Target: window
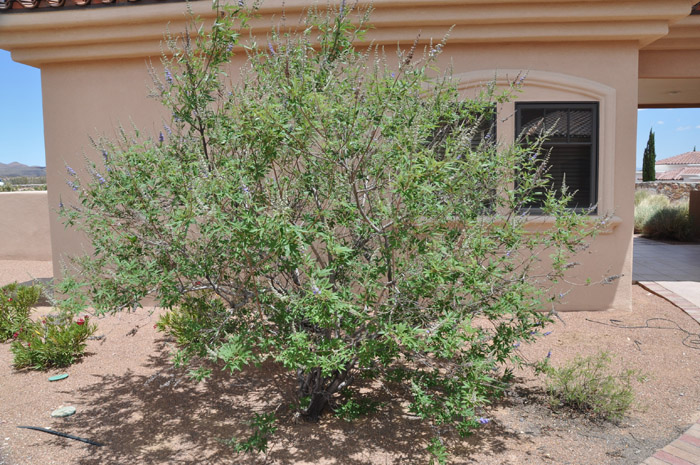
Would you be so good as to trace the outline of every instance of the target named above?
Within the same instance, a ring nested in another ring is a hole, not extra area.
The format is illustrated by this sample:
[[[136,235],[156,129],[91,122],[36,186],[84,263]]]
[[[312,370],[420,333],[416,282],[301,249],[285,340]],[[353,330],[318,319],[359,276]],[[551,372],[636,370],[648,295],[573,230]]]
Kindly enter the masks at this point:
[[[452,123],[446,123],[438,125],[429,141],[430,146],[436,148],[439,154],[444,155],[444,150],[440,146],[444,144],[446,139],[454,134],[455,130],[459,128],[472,128],[470,144],[472,150],[475,150],[483,143],[488,145],[495,146],[497,136],[496,129],[496,106],[489,104],[484,107],[472,108],[462,105],[459,110],[465,115]]]
[[[564,181],[573,198],[568,206],[575,209],[585,209],[597,205],[598,167],[598,103],[554,103],[547,102],[543,103],[516,103],[516,137],[520,137],[525,141],[536,138],[543,134],[548,135],[542,149],[548,154],[548,170],[553,188],[560,191]],[[541,201],[529,206],[536,208],[542,205]]]

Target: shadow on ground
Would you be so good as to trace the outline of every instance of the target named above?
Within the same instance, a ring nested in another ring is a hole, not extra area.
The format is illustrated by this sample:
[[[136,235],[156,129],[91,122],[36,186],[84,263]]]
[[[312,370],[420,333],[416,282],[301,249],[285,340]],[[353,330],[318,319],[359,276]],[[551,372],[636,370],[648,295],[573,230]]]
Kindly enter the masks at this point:
[[[416,418],[404,414],[397,403],[389,401],[375,414],[350,423],[327,414],[318,425],[295,421],[289,408],[292,398],[286,394],[293,384],[290,375],[271,363],[234,375],[216,369],[207,382],[197,384],[173,368],[163,340],[159,342],[159,349],[147,361],[148,375],[128,371],[122,375],[96,375],[93,383],[74,394],[83,405],[80,414],[65,419],[65,430],[79,436],[103,443],[103,447],[77,443],[61,438],[48,439],[56,447],[84,447],[86,454],[76,462],[81,465],[115,464],[266,463],[358,464],[377,463],[427,463],[428,458],[424,450],[432,431]],[[281,422],[267,458],[260,454],[255,457],[238,455],[221,441],[233,436],[244,437],[250,433],[245,423],[254,412],[268,412],[276,409]],[[459,441],[451,452],[456,456],[466,458],[476,452],[488,455],[497,455],[505,450],[504,437],[514,438],[512,432],[498,425],[490,425],[466,440]]]

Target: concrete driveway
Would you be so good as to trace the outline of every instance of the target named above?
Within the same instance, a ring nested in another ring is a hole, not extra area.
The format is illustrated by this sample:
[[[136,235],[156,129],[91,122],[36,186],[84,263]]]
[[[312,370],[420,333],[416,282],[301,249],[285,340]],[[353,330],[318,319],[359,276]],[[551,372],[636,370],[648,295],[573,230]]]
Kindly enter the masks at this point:
[[[675,243],[659,242],[635,236],[633,248],[633,281],[642,283],[653,282],[691,302],[695,307],[700,307],[700,244]]]

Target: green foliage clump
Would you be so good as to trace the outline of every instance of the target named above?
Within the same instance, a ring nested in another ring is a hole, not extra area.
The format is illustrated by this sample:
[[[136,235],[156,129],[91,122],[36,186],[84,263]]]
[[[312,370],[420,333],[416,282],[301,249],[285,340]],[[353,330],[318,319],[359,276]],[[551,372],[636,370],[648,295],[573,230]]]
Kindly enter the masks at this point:
[[[635,192],[634,199],[634,203],[635,207],[639,206],[641,202],[653,195],[649,190],[636,190]]]
[[[693,239],[695,235],[692,222],[689,213],[689,207],[687,201],[683,203],[677,203],[664,207],[658,209],[651,214],[646,221],[642,229],[642,236],[655,239],[663,239],[679,241],[688,241]]]
[[[632,385],[635,380],[641,382],[646,378],[637,370],[627,369],[616,372],[611,369],[612,355],[603,351],[594,355],[586,357],[579,356],[558,369],[546,364],[539,368],[546,374],[546,387],[552,405],[556,407],[564,405],[585,413],[595,418],[601,418],[612,421],[621,420],[633,405],[635,400],[635,396]]]
[[[41,288],[38,286],[20,286],[16,282],[0,287],[0,342],[5,342],[27,324],[32,307],[37,303],[41,295]]]
[[[380,402],[364,396],[354,395],[347,395],[345,400],[339,403],[333,408],[334,414],[338,417],[348,421],[351,421],[356,419],[376,412],[380,405]]]
[[[480,129],[518,89],[519,82],[504,90],[488,85],[476,100],[464,100],[451,76],[435,68],[444,43],[400,51],[394,66],[379,48],[356,49],[352,46],[363,38],[369,13],[344,5],[334,12],[310,11],[300,32],[274,33],[264,47],[252,40],[244,46],[248,57],[239,85],[227,80],[228,63],[247,27],[248,11],[229,7],[215,19],[211,32],[169,41],[172,58],[165,58],[162,78],[154,70],[155,94],[173,115],[161,134],[151,138],[123,131],[117,141],[95,141],[104,161],[89,165],[89,179],[72,178],[79,204],[61,211],[67,224],[83,230],[92,241],[93,254],[75,260],[78,272],[63,282],[64,290],[82,288],[98,312],[131,308],[151,294],[170,312],[159,321],[159,328],[174,335],[181,347],[177,361],[200,366],[191,371],[198,380],[211,374],[210,361],[237,372],[267,359],[292,372],[299,415],[315,421],[362,376],[394,383],[413,411],[439,432],[453,427],[462,436],[480,425],[476,412],[502,390],[499,367],[519,362],[517,344],[533,340],[549,318],[539,311],[556,301],[552,289],[603,222],[566,208],[571,195],[545,189],[550,185],[542,143],[503,145]],[[528,231],[529,205],[541,194],[546,198],[541,213],[554,219],[551,229]],[[254,429],[267,438],[269,417],[261,417]],[[256,439],[253,450],[267,444]],[[430,445],[440,455],[439,441]]]
[[[234,448],[237,453],[267,452],[268,447],[268,443],[274,433],[278,429],[275,425],[276,419],[274,413],[262,413],[264,414],[255,413],[253,417],[248,423],[251,429],[251,433],[249,437],[245,439],[232,438],[222,442]]]
[[[63,313],[59,315],[50,315],[38,322],[28,321],[19,330],[13,338],[10,349],[14,356],[13,363],[16,368],[29,368],[37,370],[43,370],[53,367],[68,367],[84,354],[87,340],[96,330],[96,325],[89,322],[89,317],[85,316],[76,320],[69,314]]]
[[[638,191],[635,194],[634,227],[635,233],[642,233],[644,226],[650,217],[657,211],[663,208],[670,206],[670,201],[665,195],[652,194],[647,191]]]
[[[645,191],[638,191],[635,195],[635,210],[634,214],[635,224],[635,233],[641,233],[644,237],[681,241],[691,240],[694,236],[693,226],[689,213],[688,201],[682,202],[670,202],[666,196],[660,195],[653,195]]]

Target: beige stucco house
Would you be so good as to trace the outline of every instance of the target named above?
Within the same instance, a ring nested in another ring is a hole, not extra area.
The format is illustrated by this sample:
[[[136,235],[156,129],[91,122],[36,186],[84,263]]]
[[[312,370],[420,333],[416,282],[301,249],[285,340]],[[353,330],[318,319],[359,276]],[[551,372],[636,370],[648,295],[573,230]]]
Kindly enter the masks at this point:
[[[525,89],[517,101],[502,107],[498,130],[499,139],[512,140],[521,129],[553,117],[570,122],[562,128],[552,157],[555,173],[567,173],[567,182],[577,185],[577,206],[597,204],[597,213],[614,215],[606,233],[597,238],[570,280],[579,282],[598,281],[615,274],[623,276],[609,285],[575,287],[565,298],[565,310],[631,308],[633,206],[637,108],[644,107],[677,106],[700,106],[700,15],[694,14],[696,0],[374,0],[373,27],[368,39],[385,45],[411,44],[419,32],[422,42],[441,37],[454,25],[442,64],[452,64],[467,96],[492,79],[505,83],[526,71]],[[59,223],[54,210],[62,197],[69,197],[64,165],[81,166],[84,155],[93,156],[87,135],[112,134],[117,124],[132,121],[142,129],[158,131],[165,116],[155,101],[146,98],[149,81],[146,64],[152,60],[158,64],[164,30],[178,31],[184,29],[186,4],[177,0],[101,0],[0,0],[0,48],[10,50],[15,61],[41,68],[52,243],[56,273],[61,255],[82,251],[81,237]],[[253,27],[262,37],[282,12],[283,0],[266,0]],[[285,0],[285,16],[292,21],[311,0]],[[211,1],[192,1],[192,11],[205,18],[212,16]],[[535,218],[533,227],[548,227],[548,218]]]

